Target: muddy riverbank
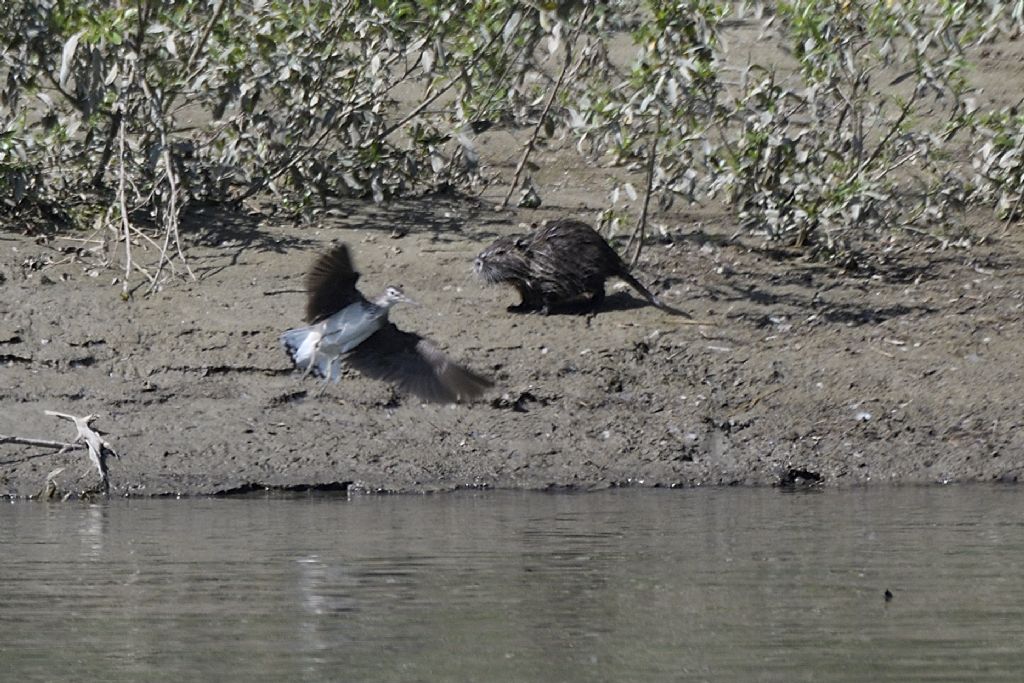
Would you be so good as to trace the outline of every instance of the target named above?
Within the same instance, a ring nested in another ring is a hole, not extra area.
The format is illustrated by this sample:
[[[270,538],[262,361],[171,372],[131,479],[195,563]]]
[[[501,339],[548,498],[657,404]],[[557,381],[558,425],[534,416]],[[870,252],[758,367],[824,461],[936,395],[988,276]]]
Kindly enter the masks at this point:
[[[62,440],[74,435],[70,424],[45,415],[44,410],[101,415],[96,423],[123,457],[109,463],[112,495],[204,494],[264,487],[328,487],[396,491],[427,491],[466,487],[518,488],[778,484],[802,478],[829,486],[883,482],[1016,481],[1024,468],[1024,433],[1020,408],[1024,250],[1019,239],[993,238],[968,250],[898,239],[869,267],[844,270],[730,239],[732,230],[725,214],[695,213],[674,222],[663,239],[647,246],[636,273],[666,300],[708,324],[686,324],[647,305],[619,281],[610,282],[608,302],[597,316],[508,314],[515,292],[482,286],[471,274],[471,257],[496,236],[520,230],[530,222],[569,213],[589,220],[593,215],[570,195],[560,210],[499,212],[486,203],[433,197],[378,207],[360,202],[344,206],[313,226],[297,226],[266,215],[197,215],[187,236],[189,264],[197,279],[179,278],[153,294],[140,287],[125,302],[116,270],[102,269],[68,236],[0,234],[0,405],[0,434]],[[472,406],[428,406],[351,373],[319,395],[315,379],[296,376],[278,345],[279,332],[300,322],[303,307],[302,278],[313,256],[334,239],[351,244],[368,294],[397,282],[424,305],[395,309],[392,320],[434,339],[456,358],[496,379],[497,388]],[[67,467],[56,479],[61,491],[91,487],[96,477],[83,451],[59,454],[50,449],[3,443],[0,447],[0,492],[24,497],[40,491],[50,470]]]

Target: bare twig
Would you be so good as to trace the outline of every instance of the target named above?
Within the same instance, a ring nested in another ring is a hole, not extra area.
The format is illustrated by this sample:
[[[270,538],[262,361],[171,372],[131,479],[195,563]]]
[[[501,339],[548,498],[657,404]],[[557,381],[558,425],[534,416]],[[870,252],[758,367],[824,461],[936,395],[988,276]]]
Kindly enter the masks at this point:
[[[174,168],[166,135],[162,130],[161,134],[163,149],[161,154],[169,187],[169,207],[165,217],[165,229],[169,234],[173,232],[177,254],[189,275],[193,280],[197,279],[190,267],[185,257],[180,238],[180,211],[177,204],[178,194],[177,172]]]
[[[97,164],[92,180],[93,187],[100,188],[103,184],[103,178],[113,152],[113,142],[119,130],[122,130],[123,118],[123,110],[117,109],[111,118],[109,133],[102,152],[100,160]]]
[[[651,139],[647,166],[645,195],[640,215],[635,228],[627,244],[626,253],[628,253],[633,241],[637,240],[636,250],[630,262],[631,269],[637,264],[640,257],[645,236],[647,219],[654,177],[658,137],[660,133],[661,111],[657,112],[654,129]]]
[[[227,4],[225,0],[221,0],[218,4],[206,25],[199,39],[194,45],[181,71],[185,76],[185,85],[194,78],[189,73],[199,54],[205,46],[213,30],[220,18]],[[166,108],[170,109],[178,92],[172,92],[169,96]]]
[[[520,178],[539,136],[540,131],[543,127],[556,96],[570,68],[573,58],[573,50],[575,42],[583,28],[585,13],[581,18],[578,26],[565,46],[565,61],[561,72],[549,95],[544,108],[532,133],[526,144],[521,158],[516,168],[513,179],[501,204],[501,208],[506,208],[512,195],[520,185]]]
[[[119,127],[119,165],[117,198],[121,215],[121,221],[125,246],[125,276],[122,291],[122,296],[127,295],[132,266],[131,241],[131,228],[125,196],[126,175],[125,162],[125,128],[122,117],[118,115]]]
[[[263,290],[262,295],[269,296],[282,294],[299,293],[306,293],[307,290],[303,289],[293,288],[284,288],[280,289]]]
[[[851,175],[851,179],[867,170],[871,165],[886,148],[892,137],[897,133],[911,111],[918,98],[918,93],[916,88],[910,99],[905,102],[897,119],[890,128],[888,132],[878,144],[869,158],[857,167],[856,171]]]
[[[7,443],[57,449],[63,451],[80,448],[86,448],[86,444],[70,443],[50,440],[22,437],[0,434],[0,444]]]
[[[180,241],[177,173],[171,158],[170,145],[162,100],[153,93],[146,80],[144,73],[140,73],[138,80],[150,106],[151,118],[158,128],[160,141],[160,157],[168,187],[168,205],[163,213],[164,231],[164,244],[160,254],[160,258],[151,288],[155,286],[161,273],[164,263],[169,263],[170,259],[167,255],[171,237],[173,236],[178,256],[192,280],[197,279],[188,264]]]

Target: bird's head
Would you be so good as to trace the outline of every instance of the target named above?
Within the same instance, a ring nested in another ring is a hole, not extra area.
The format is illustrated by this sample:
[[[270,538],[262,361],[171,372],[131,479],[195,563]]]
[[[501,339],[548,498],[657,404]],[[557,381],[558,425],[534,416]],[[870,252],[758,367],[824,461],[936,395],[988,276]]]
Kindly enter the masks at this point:
[[[400,303],[404,303],[415,304],[416,302],[405,294],[401,288],[397,286],[388,286],[385,290],[381,297],[378,300],[376,304],[384,308],[389,308],[395,304]]]

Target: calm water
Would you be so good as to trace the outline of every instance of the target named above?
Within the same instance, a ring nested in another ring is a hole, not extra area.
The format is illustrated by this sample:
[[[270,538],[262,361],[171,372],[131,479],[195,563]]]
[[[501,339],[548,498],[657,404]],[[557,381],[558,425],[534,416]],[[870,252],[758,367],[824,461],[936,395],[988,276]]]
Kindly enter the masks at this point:
[[[105,504],[20,502],[0,505],[0,678],[7,680],[484,681],[1021,680],[1024,663],[1024,488],[961,487],[788,494],[770,490],[618,491],[589,494],[485,493],[430,496],[272,499],[119,500]]]

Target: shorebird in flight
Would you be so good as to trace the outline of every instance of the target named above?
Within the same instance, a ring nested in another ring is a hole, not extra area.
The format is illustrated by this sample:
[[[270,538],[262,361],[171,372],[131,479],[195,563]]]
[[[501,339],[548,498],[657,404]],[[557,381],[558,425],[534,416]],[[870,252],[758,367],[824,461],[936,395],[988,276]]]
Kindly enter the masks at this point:
[[[493,384],[490,380],[455,363],[432,342],[415,333],[402,331],[388,320],[389,309],[397,303],[412,302],[399,287],[390,286],[374,301],[367,300],[355,287],[360,274],[354,270],[347,246],[337,245],[316,259],[306,277],[307,302],[306,315],[307,326],[290,329],[281,335],[281,342],[295,365],[306,374],[312,373],[326,381],[339,381],[342,363],[369,377],[389,382],[427,402],[450,403],[475,399]]]

